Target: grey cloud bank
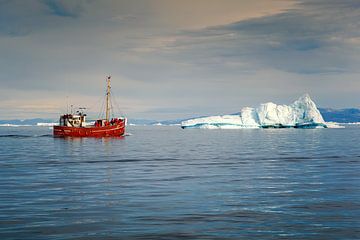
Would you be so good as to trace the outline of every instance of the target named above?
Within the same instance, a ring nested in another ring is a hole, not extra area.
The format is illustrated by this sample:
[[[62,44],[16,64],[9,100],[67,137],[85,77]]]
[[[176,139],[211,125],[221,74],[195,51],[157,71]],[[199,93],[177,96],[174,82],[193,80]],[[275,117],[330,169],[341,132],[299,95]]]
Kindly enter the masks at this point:
[[[35,117],[53,117],[66,108],[64,100],[67,96],[78,105],[95,105],[103,91],[103,80],[106,74],[113,74],[113,88],[125,113],[131,117],[139,118],[166,119],[237,112],[242,106],[255,106],[261,102],[272,101],[288,104],[296,96],[308,91],[319,106],[340,107],[359,107],[360,84],[358,67],[360,63],[360,6],[358,1],[283,1],[265,2],[254,7],[250,1],[214,1],[201,1],[195,5],[189,1],[172,1],[172,5],[165,1],[0,1],[0,85],[0,118]],[[192,9],[194,17],[187,15],[187,9]],[[265,13],[261,6],[271,9]]]

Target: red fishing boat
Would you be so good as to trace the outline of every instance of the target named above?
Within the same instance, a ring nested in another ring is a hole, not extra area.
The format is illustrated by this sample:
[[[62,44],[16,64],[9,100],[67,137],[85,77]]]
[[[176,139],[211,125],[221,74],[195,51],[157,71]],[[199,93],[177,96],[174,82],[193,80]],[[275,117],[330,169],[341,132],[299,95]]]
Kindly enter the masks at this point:
[[[96,120],[93,124],[86,123],[86,114],[84,114],[82,110],[77,111],[74,115],[73,113],[61,115],[58,126],[54,126],[53,131],[54,136],[59,137],[116,137],[124,135],[125,131],[126,119],[125,117],[115,118],[110,119],[111,103],[110,105],[111,90],[110,81],[111,77],[109,76],[106,81],[107,81],[106,100],[106,115],[105,119],[100,119]]]

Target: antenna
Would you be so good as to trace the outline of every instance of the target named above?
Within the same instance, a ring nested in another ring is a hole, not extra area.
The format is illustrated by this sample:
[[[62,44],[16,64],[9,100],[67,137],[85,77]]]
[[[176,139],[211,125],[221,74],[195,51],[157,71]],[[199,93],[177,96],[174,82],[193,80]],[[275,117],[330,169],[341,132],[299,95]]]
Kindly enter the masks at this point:
[[[69,112],[69,98],[70,97],[66,96],[66,114],[70,113]]]
[[[88,108],[84,107],[79,107],[79,111],[81,115],[84,115],[84,111]]]

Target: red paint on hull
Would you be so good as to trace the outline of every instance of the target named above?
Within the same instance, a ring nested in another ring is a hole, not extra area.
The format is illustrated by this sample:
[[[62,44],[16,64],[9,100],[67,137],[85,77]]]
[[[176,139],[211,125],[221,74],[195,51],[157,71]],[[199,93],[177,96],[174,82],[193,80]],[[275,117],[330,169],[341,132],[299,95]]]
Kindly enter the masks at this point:
[[[59,137],[116,137],[123,136],[125,132],[125,121],[122,121],[114,125],[97,127],[95,126],[78,127],[58,126],[54,126],[53,131],[54,136]]]

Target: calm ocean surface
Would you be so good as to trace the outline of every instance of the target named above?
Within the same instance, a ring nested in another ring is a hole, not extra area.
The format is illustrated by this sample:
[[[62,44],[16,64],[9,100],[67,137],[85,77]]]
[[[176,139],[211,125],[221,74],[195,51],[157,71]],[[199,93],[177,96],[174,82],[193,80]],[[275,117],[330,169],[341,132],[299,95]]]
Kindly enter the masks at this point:
[[[279,129],[209,130],[193,129],[183,130],[178,127],[153,126],[149,127],[129,127],[128,132],[132,134],[124,138],[84,139],[64,139],[51,137],[52,130],[46,127],[0,127],[0,239],[225,239],[360,239],[360,127],[353,126],[343,129]]]

